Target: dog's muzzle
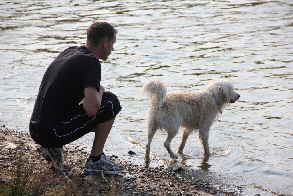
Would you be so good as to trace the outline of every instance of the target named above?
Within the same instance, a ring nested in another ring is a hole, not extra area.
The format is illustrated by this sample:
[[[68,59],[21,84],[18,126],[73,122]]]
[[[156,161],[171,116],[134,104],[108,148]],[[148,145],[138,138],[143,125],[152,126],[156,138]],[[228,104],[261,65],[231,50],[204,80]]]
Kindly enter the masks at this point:
[[[231,99],[230,102],[231,103],[235,103],[240,97],[240,95],[238,94],[233,98],[235,99]]]

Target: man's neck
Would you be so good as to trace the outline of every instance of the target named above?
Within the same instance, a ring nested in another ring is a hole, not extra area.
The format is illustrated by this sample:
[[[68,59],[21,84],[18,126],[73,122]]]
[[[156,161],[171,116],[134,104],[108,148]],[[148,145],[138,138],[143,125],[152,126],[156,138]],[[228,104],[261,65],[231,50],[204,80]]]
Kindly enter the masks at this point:
[[[95,47],[91,47],[91,46],[87,44],[87,45],[84,46],[98,59],[100,59],[100,56],[98,50],[99,52],[99,49]]]

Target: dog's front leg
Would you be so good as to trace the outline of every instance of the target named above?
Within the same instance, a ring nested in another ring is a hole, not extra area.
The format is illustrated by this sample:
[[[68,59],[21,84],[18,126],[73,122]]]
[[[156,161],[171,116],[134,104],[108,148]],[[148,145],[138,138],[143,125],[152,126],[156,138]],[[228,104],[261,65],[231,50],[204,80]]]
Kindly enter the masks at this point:
[[[204,150],[204,162],[207,162],[209,158],[210,154],[209,147],[209,141],[208,143],[209,135],[209,127],[204,127],[206,126],[202,127],[199,130],[199,138],[203,146]]]

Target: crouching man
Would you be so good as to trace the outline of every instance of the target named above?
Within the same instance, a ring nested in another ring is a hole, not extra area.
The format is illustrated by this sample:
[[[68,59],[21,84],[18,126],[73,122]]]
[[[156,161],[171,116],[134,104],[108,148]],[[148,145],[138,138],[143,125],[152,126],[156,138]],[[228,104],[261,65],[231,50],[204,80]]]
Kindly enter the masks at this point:
[[[30,134],[34,141],[41,146],[40,151],[56,170],[63,169],[63,146],[74,141],[90,132],[94,132],[95,136],[91,152],[85,166],[84,173],[88,175],[103,171],[106,174],[114,173],[122,168],[109,160],[103,152],[104,145],[114,122],[116,115],[120,112],[121,108],[120,103],[116,95],[107,91],[100,85],[101,77],[101,68],[100,59],[106,60],[113,50],[113,46],[116,40],[116,30],[112,25],[106,22],[96,22],[89,27],[87,31],[87,40],[85,46],[80,46],[70,47],[60,53],[47,69],[43,77],[30,122]]]

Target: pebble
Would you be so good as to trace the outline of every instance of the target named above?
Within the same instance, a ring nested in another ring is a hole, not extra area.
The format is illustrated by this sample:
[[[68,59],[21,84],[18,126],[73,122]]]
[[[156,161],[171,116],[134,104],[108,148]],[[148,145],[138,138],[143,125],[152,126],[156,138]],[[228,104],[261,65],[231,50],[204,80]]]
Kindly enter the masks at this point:
[[[134,151],[130,150],[128,152],[129,155],[136,155],[136,153]]]

